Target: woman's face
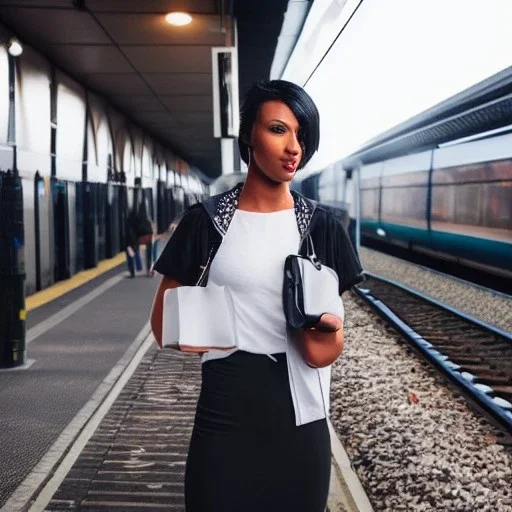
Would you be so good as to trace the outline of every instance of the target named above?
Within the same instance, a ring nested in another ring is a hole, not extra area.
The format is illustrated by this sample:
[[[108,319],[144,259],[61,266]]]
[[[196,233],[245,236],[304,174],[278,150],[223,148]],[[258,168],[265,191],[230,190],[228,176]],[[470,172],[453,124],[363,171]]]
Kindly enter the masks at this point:
[[[283,102],[275,100],[262,103],[252,128],[250,150],[250,169],[258,170],[271,180],[278,183],[292,181],[302,157],[302,150],[298,140],[299,124],[291,109]]]

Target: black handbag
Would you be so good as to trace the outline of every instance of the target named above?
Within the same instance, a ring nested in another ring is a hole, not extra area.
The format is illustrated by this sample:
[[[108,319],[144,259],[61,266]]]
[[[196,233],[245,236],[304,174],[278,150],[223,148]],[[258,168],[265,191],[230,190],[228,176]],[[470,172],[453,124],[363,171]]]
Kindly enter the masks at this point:
[[[320,262],[315,253],[312,238],[308,235],[307,242],[307,256],[290,255],[285,259],[283,291],[283,307],[286,320],[289,326],[295,329],[306,329],[314,327],[324,313],[331,313],[342,318],[343,308],[339,292],[339,282],[337,274],[334,270]]]

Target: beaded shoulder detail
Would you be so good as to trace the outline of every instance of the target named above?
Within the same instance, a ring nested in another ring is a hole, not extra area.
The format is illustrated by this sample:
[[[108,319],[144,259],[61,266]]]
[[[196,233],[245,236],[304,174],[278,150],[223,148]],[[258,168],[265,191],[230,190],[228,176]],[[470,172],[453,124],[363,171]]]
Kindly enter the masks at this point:
[[[222,236],[225,236],[236,211],[243,184],[240,184],[228,191],[213,197],[206,201],[205,207],[209,211],[215,225]],[[299,232],[301,237],[305,234],[310,224],[314,209],[313,203],[308,200],[296,192],[292,192],[294,200],[294,208]]]
[[[294,208],[298,227],[301,238],[304,235],[308,228],[311,221],[312,216],[314,209],[311,203],[302,196],[300,194],[292,193],[294,200]]]
[[[238,199],[242,189],[242,185],[239,185],[234,188],[218,196],[215,206],[215,213],[213,217],[213,221],[223,236],[226,234],[230,224],[238,205]]]

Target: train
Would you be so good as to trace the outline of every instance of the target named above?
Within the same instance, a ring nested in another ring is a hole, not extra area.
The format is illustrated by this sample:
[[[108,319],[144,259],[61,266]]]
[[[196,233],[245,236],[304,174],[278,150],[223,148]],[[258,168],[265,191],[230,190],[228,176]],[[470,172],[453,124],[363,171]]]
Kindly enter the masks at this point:
[[[202,186],[191,187],[187,184],[169,186],[164,180],[155,180],[154,186],[142,186],[140,179],[135,178],[135,183],[129,186],[120,179],[97,182],[65,180],[50,176],[41,176],[37,170],[32,178],[24,172],[17,180],[22,190],[22,243],[18,242],[23,248],[23,260],[19,270],[25,273],[25,294],[29,295],[70,277],[79,271],[95,267],[102,260],[113,257],[125,249],[125,222],[130,208],[136,202],[144,202],[158,233],[166,232],[175,218],[179,216],[191,205],[207,196]],[[1,190],[13,180],[6,179],[13,172],[0,170],[0,194],[12,198],[12,190]]]
[[[144,201],[159,233],[166,231],[171,222],[191,204],[204,198],[209,191],[201,171],[188,163],[156,136],[143,130],[134,120],[100,95],[86,88],[53,64],[35,49],[26,45],[22,57],[16,58],[8,55],[5,45],[0,50],[0,100],[5,107],[0,110],[0,214],[0,276],[25,274],[24,291],[27,296],[67,278],[81,270],[95,267],[101,260],[115,256],[125,249],[124,232],[127,213],[134,202]]]
[[[362,244],[378,241],[384,245],[398,246],[413,252],[421,252],[437,258],[451,260],[468,267],[474,267],[489,273],[508,278],[512,277],[512,125],[508,130],[502,129],[499,134],[483,133],[441,144],[437,147],[346,169],[345,159],[338,161],[324,169],[303,178],[297,177],[294,187],[305,195],[317,201],[336,204],[349,211],[352,240],[356,240],[356,223],[359,216],[359,236]]]

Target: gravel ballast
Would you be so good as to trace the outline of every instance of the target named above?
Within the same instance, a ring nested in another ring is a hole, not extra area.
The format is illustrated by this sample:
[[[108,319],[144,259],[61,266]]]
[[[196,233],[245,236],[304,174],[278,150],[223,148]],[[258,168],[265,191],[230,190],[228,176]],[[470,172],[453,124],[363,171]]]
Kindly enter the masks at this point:
[[[445,276],[437,272],[383,253],[369,249],[361,246],[360,254],[362,266],[366,270],[401,283],[474,317],[506,331],[512,332],[512,300],[501,294],[497,294],[477,286]]]
[[[462,397],[394,331],[390,328],[357,295],[348,293],[343,296],[345,308],[345,350],[333,367],[331,420],[373,505],[375,512],[420,511],[469,512],[512,512],[512,448],[496,444],[493,428],[482,418],[470,409]]]

